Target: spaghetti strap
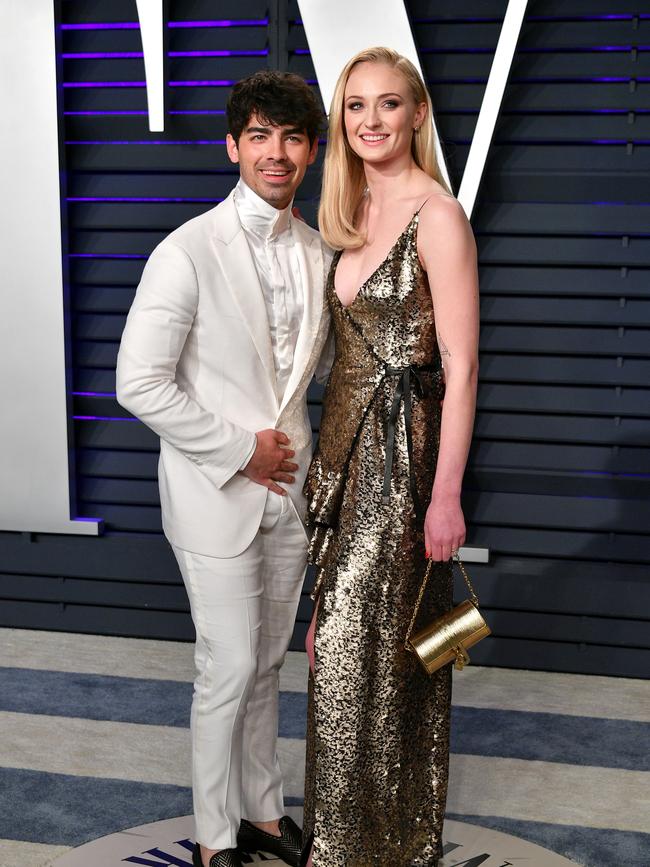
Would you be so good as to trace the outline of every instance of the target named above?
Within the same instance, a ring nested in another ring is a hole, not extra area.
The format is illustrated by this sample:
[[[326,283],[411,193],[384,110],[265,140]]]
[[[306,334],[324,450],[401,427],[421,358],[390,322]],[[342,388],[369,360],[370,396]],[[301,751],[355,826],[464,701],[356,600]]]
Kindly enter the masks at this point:
[[[415,216],[419,215],[420,212],[424,206],[435,193],[433,193],[424,200],[424,201],[417,210],[414,215]]]

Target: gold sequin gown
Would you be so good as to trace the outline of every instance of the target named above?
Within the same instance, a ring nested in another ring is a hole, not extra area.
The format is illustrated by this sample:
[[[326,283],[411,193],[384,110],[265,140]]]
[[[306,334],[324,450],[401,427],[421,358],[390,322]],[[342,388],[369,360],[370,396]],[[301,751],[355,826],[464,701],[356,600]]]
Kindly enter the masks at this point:
[[[444,382],[429,284],[417,256],[417,212],[380,266],[362,286],[354,302],[344,309],[334,291],[334,276],[340,253],[335,256],[326,289],[335,331],[336,355],[325,393],[319,443],[305,484],[311,532],[310,561],[318,567],[315,595],[319,601],[314,649],[315,667],[309,686],[304,835],[307,842],[313,834],[313,867],[434,867],[442,856],[442,830],[448,779],[451,666],[427,676],[413,655],[404,650],[404,639],[426,566],[422,517],[429,503],[437,458]],[[451,561],[435,564],[415,628],[452,607]],[[386,491],[384,479],[392,427],[394,446]]]

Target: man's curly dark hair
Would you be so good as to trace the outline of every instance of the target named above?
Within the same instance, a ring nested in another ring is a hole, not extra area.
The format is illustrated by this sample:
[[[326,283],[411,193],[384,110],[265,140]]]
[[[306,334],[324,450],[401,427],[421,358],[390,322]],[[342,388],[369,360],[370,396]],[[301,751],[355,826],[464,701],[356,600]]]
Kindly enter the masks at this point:
[[[262,123],[277,126],[288,126],[305,131],[309,138],[310,143],[317,139],[323,127],[324,114],[312,89],[303,78],[293,73],[263,70],[255,73],[241,80],[234,86],[228,101],[226,109],[230,133],[237,143],[253,113],[257,116]]]

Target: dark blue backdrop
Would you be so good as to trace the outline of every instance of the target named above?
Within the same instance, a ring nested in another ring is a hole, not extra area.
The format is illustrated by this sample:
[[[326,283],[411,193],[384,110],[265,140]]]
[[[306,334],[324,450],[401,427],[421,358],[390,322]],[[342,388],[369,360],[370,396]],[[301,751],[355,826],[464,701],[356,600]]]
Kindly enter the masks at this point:
[[[647,186],[650,156],[650,14],[637,14],[641,4],[592,0],[532,0],[523,30],[473,222],[480,250],[482,307],[480,386],[475,438],[463,489],[469,543],[491,548],[491,564],[471,568],[495,636],[477,647],[472,658],[486,664],[647,677],[650,666],[649,490],[650,340],[650,225]],[[296,2],[186,0],[168,3],[166,132],[148,133],[141,47],[134,0],[68,0],[61,5],[65,152],[73,315],[72,352],[79,514],[104,517],[107,530],[102,539],[0,533],[0,624],[11,626],[186,639],[193,637],[186,598],[171,552],[162,536],[156,478],[157,438],[118,406],[114,396],[114,367],[120,335],[146,257],[164,234],[227,196],[237,177],[226,157],[224,107],[232,82],[260,67],[287,68],[315,81]],[[505,0],[407,1],[457,190],[506,4]],[[299,207],[313,221],[320,178],[317,167],[301,189]],[[300,646],[310,611],[304,596],[293,645]],[[319,391],[314,388],[309,400],[315,432],[319,422]]]

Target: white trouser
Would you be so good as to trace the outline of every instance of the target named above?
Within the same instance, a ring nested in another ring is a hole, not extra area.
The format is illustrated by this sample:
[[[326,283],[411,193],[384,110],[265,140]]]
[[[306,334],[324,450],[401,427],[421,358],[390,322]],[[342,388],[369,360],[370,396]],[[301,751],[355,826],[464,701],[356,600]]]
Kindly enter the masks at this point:
[[[232,558],[218,558],[197,554],[173,547],[189,597],[196,634],[195,662],[197,670],[191,714],[193,798],[197,841],[211,849],[234,848],[241,817],[260,822],[278,819],[284,814],[282,780],[277,755],[279,670],[284,660],[293,629],[306,567],[306,534],[288,497],[269,492],[259,532],[244,553]]]

